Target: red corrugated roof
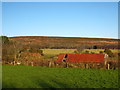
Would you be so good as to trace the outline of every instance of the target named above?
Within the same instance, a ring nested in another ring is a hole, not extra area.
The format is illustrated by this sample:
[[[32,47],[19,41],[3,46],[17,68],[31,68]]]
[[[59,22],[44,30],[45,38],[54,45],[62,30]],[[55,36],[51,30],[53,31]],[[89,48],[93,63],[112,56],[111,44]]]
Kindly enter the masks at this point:
[[[82,62],[97,62],[95,63],[99,62],[103,62],[104,60],[104,54],[67,54],[66,62],[78,63],[77,62],[79,63]],[[61,54],[57,56],[59,57],[58,58],[56,62],[62,62],[62,61],[66,54]]]

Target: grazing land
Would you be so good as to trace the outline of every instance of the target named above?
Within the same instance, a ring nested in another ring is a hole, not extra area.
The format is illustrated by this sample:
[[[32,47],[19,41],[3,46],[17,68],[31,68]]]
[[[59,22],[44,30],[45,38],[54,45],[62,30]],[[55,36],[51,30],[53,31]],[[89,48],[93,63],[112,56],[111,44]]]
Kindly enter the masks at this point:
[[[2,61],[3,66],[2,69],[2,83],[3,88],[118,88],[118,66],[116,66],[117,61],[120,54],[119,55],[118,48],[118,39],[106,39],[86,38],[80,38],[60,37],[9,37],[3,36],[2,39],[2,50]],[[113,66],[115,66],[114,71],[113,69],[107,70],[103,68],[97,69],[87,69],[75,67],[75,65],[71,63],[69,68],[63,68],[65,64],[61,64],[57,66],[54,61],[56,61],[58,57],[57,55],[61,54],[62,53],[88,53],[92,54],[97,53],[101,53],[108,54],[107,62],[108,61],[109,61],[113,62]],[[74,67],[76,68],[71,68]]]
[[[42,49],[44,54],[44,58],[46,59],[50,59],[50,57],[54,57],[53,56],[65,53],[65,54],[68,53],[75,53],[73,52],[77,51],[77,49]],[[84,53],[86,51],[90,52],[91,54],[91,52],[94,53],[100,53],[100,51],[104,52],[105,49],[83,49],[82,53],[83,52]],[[116,57],[110,58],[108,59],[113,60],[118,60],[118,53],[118,49],[109,49],[111,50],[113,54],[117,53],[115,56]]]
[[[118,40],[120,39],[116,39],[102,38],[90,38],[74,37],[56,37],[40,36],[21,36],[17,37],[9,37],[9,40],[16,42],[16,43],[21,45],[24,46],[32,46],[42,48],[58,49],[72,49],[81,48],[86,49],[91,48],[91,49],[95,47],[93,46],[97,46],[97,48],[101,49],[105,48],[103,49],[107,48],[111,49],[115,48],[116,49],[120,48],[118,46]]]
[[[19,62],[23,62],[35,60],[55,60],[57,59],[57,55],[62,53],[93,53],[91,54],[98,53],[106,53],[105,50],[109,48],[110,50],[112,51],[107,53],[107,54],[109,53],[110,60],[118,60],[118,39],[93,38],[89,38],[71,37],[51,37],[43,36],[45,37],[39,36],[26,36],[14,37],[10,37],[2,36],[2,52],[2,60],[4,64],[8,64],[13,63],[13,61]],[[105,46],[107,47],[102,47]],[[81,51],[82,49],[82,52]]]
[[[93,69],[89,69],[71,68],[53,68],[43,67],[33,66],[35,67],[29,66],[17,66],[7,65],[3,65],[3,84],[3,88],[118,88],[118,71],[117,69],[115,70]]]
[[[48,54],[57,55],[61,53],[74,53],[75,50],[78,50],[76,49],[42,49],[44,54]],[[86,50],[90,52],[99,53],[100,51],[104,51],[104,49],[84,49],[83,52],[87,51]],[[118,53],[118,49],[109,49],[114,53]]]

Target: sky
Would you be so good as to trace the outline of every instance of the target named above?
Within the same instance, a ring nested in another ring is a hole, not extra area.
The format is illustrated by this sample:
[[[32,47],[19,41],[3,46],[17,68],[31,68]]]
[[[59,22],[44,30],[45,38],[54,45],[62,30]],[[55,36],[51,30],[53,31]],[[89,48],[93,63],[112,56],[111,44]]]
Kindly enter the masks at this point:
[[[3,2],[2,5],[2,35],[9,36],[9,37],[18,36],[55,36],[74,37],[86,37],[105,38],[118,38],[118,2]]]

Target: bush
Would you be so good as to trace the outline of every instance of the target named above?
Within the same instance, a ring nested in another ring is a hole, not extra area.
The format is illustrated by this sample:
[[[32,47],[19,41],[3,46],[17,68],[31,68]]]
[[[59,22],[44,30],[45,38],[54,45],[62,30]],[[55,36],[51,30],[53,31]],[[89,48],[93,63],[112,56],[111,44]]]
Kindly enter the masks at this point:
[[[107,54],[108,54],[109,57],[114,57],[114,55],[110,49],[106,49],[103,51]]]
[[[83,53],[88,54],[89,54],[89,50],[88,52],[87,50]]]
[[[91,52],[91,54],[95,54],[95,52]]]
[[[93,49],[97,49],[97,46],[93,46]]]
[[[2,36],[0,37],[2,40],[3,45],[4,44],[9,43],[9,40],[7,36]]]
[[[2,60],[6,62],[10,62],[14,60],[15,60],[15,56],[16,52],[15,54],[15,49],[13,45],[11,44],[4,44],[2,47]],[[9,48],[8,49],[8,47],[9,47]]]
[[[98,53],[102,54],[105,52],[101,51]]]
[[[82,53],[84,49],[77,49],[77,51],[78,53]]]
[[[35,48],[31,48],[30,47],[29,52],[34,53],[39,53],[43,55],[43,50]]]
[[[74,53],[79,53],[76,51],[74,51]]]

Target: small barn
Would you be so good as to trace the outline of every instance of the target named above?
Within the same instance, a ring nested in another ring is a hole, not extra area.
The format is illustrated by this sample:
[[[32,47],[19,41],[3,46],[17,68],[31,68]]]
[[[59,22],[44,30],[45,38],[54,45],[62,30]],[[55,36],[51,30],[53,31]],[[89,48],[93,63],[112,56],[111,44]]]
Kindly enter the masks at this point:
[[[93,62],[97,63],[104,62],[104,59],[105,55],[103,54],[60,54],[59,56],[58,54],[58,58],[56,62],[65,62],[78,63],[86,63],[84,62],[89,63]]]
[[[70,53],[72,54],[62,54],[58,55],[58,60],[57,58],[56,63],[63,63],[61,62],[70,63],[78,63],[82,65],[84,64],[85,67],[87,65],[89,67],[94,67],[96,65],[100,66],[98,65],[100,64],[104,65],[105,61],[105,54],[76,54]]]

